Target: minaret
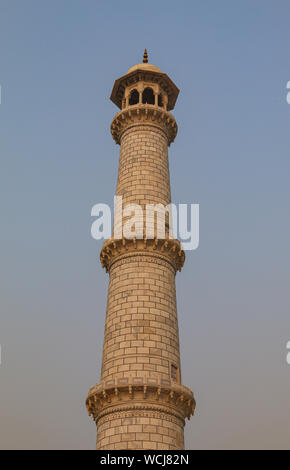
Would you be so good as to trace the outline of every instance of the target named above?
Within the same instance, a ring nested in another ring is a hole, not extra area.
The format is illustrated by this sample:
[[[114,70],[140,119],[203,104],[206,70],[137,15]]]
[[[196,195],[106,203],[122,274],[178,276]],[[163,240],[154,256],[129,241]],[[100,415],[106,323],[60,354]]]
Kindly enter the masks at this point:
[[[101,262],[109,274],[109,283],[101,378],[100,383],[91,388],[86,402],[89,414],[93,416],[97,426],[97,449],[184,449],[184,418],[190,418],[194,411],[195,405],[193,393],[181,383],[180,356],[175,284],[175,273],[181,270],[185,257],[179,241],[169,237],[168,218],[165,226],[166,238],[159,237],[155,229],[153,238],[145,238],[145,220],[143,238],[116,237],[116,230],[111,238],[104,243],[100,256]],[[174,117],[170,112],[174,107],[179,91],[170,78],[157,67],[149,63],[146,49],[143,62],[130,68],[127,74],[116,80],[110,99],[122,110],[115,115],[111,127],[111,133],[116,143],[120,145],[120,156],[116,196],[122,196],[123,209],[127,204],[140,204],[145,215],[145,204],[162,204],[166,207],[171,201],[168,156],[168,147],[174,140],[177,133],[177,125]],[[115,224],[118,230],[117,216],[124,223],[117,209],[115,213]]]

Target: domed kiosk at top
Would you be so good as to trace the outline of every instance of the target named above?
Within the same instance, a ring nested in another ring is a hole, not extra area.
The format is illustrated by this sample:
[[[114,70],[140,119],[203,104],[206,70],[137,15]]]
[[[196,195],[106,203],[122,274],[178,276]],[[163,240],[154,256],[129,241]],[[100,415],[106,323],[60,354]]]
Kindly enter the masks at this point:
[[[160,107],[167,111],[173,110],[179,91],[179,90],[169,77],[154,65],[148,63],[148,56],[145,48],[143,59],[143,63],[135,65],[128,70],[127,74],[116,80],[110,97],[113,102],[122,110],[131,106],[146,104]]]

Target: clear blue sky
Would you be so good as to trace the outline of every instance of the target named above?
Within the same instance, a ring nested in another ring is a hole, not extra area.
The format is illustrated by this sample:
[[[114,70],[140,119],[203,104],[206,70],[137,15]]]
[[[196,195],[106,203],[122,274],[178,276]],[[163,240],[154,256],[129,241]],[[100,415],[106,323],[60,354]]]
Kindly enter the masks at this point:
[[[169,152],[173,202],[200,203],[200,248],[188,254],[185,267],[177,280],[183,382],[194,390],[197,401],[196,415],[186,427],[186,446],[194,449],[221,448],[290,448],[290,367],[286,362],[286,345],[290,338],[289,173],[290,107],[286,102],[286,84],[290,79],[290,4],[288,0],[219,0],[122,2],[87,0],[0,0],[0,78],[2,101],[0,106],[1,210],[1,299],[0,342],[2,346],[2,362],[0,369],[0,448],[95,448],[95,424],[86,415],[85,400],[88,389],[99,379],[108,279],[98,260],[101,243],[90,238],[91,206],[99,201],[111,204],[116,184],[119,148],[110,137],[110,123],[117,109],[109,99],[114,80],[141,60],[144,48],[148,49],[150,61],[169,75],[181,89],[174,113],[179,126],[179,133]]]

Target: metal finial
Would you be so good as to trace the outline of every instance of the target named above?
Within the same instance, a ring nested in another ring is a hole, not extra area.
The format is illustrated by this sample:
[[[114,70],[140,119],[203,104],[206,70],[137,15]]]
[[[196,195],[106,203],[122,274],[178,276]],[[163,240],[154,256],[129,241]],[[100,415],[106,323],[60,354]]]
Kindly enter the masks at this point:
[[[147,49],[145,49],[143,57],[143,63],[148,63],[148,58]]]

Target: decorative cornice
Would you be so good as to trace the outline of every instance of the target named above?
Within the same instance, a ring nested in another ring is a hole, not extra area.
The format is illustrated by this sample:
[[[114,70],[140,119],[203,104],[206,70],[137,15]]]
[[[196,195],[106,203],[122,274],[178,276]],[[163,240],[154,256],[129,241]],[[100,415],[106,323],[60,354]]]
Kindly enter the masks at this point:
[[[171,410],[168,414],[168,409],[161,406],[148,405],[146,403],[141,405],[137,405],[133,407],[129,405],[125,405],[117,407],[114,407],[114,410],[107,408],[103,410],[105,411],[99,413],[97,420],[99,425],[101,425],[103,421],[107,422],[120,418],[140,417],[151,418],[149,417],[160,419],[171,422],[178,425],[185,426],[185,420],[183,416],[179,416],[181,415]]]
[[[94,416],[93,412],[90,414],[97,424],[104,418],[105,420],[109,420],[110,417],[116,418],[116,413],[118,417],[122,417],[122,415],[128,417],[133,416],[135,417],[139,415],[146,417],[153,417],[160,418],[164,420],[177,423],[183,426],[185,425],[185,418],[182,412],[179,412],[179,410],[170,406],[164,406],[149,401],[146,403],[142,402],[137,403],[133,402],[128,404],[121,404],[109,406],[104,409]]]
[[[112,264],[121,257],[129,253],[132,255],[147,255],[156,256],[170,263],[176,271],[181,271],[185,260],[185,254],[181,247],[180,241],[175,239],[160,239],[156,238],[152,239],[114,239],[112,238],[104,242],[100,255],[100,260],[102,265],[108,273]]]
[[[112,380],[96,385],[90,389],[86,403],[89,414],[97,421],[106,414],[132,410],[148,410],[162,412],[183,420],[190,417],[194,414],[195,402],[193,394],[191,390],[183,385],[175,383],[171,380],[158,379],[146,377],[136,377],[134,378],[124,378]]]
[[[117,144],[120,144],[122,135],[125,130],[134,126],[150,124],[150,126],[155,126],[162,130],[166,134],[168,142],[168,147],[174,140],[177,133],[177,125],[174,116],[169,112],[155,105],[143,104],[137,104],[121,111],[115,115],[111,125],[111,131],[113,138]]]

